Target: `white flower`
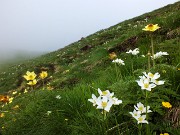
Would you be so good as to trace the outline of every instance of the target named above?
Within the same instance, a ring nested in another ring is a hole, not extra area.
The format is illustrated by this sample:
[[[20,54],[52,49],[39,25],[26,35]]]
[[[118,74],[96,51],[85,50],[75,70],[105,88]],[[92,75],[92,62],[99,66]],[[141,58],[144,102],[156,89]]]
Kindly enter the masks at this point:
[[[122,100],[118,100],[118,98],[114,97],[109,99],[110,101],[111,99],[114,105],[118,105],[122,103]]]
[[[141,57],[145,57],[145,55],[141,55]]]
[[[47,113],[45,114],[49,115],[53,112],[51,111],[47,111]]]
[[[150,83],[150,81],[148,77],[147,79],[144,75],[141,79],[140,77],[140,80],[135,81],[137,82],[140,87],[141,85],[141,89],[144,90],[144,89],[150,91],[151,91],[151,89],[156,87],[157,86],[153,83]]]
[[[133,112],[129,112],[132,116],[133,117],[136,119],[137,119],[141,116],[141,112],[134,109],[134,111]]]
[[[156,80],[153,80],[151,81],[157,85],[163,85],[165,81],[161,80],[160,81]]]
[[[150,57],[153,59],[157,59],[160,58],[164,55],[170,55],[166,52],[159,51],[161,52],[156,52],[158,53],[154,54],[155,55]]]
[[[117,63],[121,65],[125,65],[124,61],[120,59],[116,58],[118,59],[112,61],[113,63]]]
[[[140,113],[145,113],[146,111],[146,107],[144,107],[144,105],[140,102],[136,104],[138,105],[136,107],[134,104],[134,107],[136,110],[142,112]]]
[[[142,73],[146,76],[146,77],[152,79],[150,80],[155,80],[159,78],[160,76],[160,74],[158,73],[152,74],[150,71],[148,74],[145,72]]]
[[[97,109],[103,109],[108,112],[109,112],[111,107],[113,104],[112,100],[108,100],[108,97],[104,96],[102,98],[98,98],[96,104],[97,102],[98,107],[97,105]]]
[[[62,96],[58,95],[54,98],[61,99],[61,97]]]
[[[144,119],[146,119],[146,115],[144,115],[140,116],[138,119],[137,117],[138,125],[140,123],[144,123],[148,124],[148,121]]]
[[[150,81],[155,84],[157,85],[161,85],[164,84],[165,81],[159,80],[161,81],[156,80],[160,77],[160,74],[158,73],[152,74],[150,71],[147,75],[146,72],[143,72],[143,73],[146,77],[150,78]]]
[[[125,53],[131,53],[133,55],[137,55],[139,52],[139,48],[134,48],[136,49],[132,50],[131,49],[127,52]]]
[[[134,107],[136,111],[140,111],[142,113],[146,113],[146,107],[140,102],[136,104],[138,105],[136,107],[134,104]],[[150,106],[147,106],[147,113],[153,112],[150,110]]]
[[[98,87],[98,92],[100,96],[112,97],[114,94],[115,93],[110,93],[110,91],[109,90],[103,91],[101,91]]]
[[[88,99],[88,101],[89,101],[94,104],[92,105],[95,106],[98,98],[93,94],[92,95],[92,99]]]

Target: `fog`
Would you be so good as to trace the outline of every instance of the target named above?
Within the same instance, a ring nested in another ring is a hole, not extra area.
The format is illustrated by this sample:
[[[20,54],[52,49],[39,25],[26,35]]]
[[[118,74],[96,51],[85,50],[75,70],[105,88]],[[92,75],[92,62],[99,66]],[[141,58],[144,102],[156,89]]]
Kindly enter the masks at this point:
[[[143,0],[0,0],[0,59],[4,58],[11,57],[20,52],[30,52],[28,53],[35,52],[40,53],[54,51],[80,39],[81,37],[85,37],[95,32],[106,28],[116,24],[122,21],[151,11],[172,3],[176,2],[178,0],[153,0],[149,1]]]

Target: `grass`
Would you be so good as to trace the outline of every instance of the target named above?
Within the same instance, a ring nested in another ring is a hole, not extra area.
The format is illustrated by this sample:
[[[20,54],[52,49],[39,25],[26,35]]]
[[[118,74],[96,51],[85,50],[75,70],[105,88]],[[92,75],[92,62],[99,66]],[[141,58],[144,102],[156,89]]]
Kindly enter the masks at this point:
[[[161,133],[168,133],[174,135],[178,135],[180,131],[179,123],[180,95],[180,65],[179,22],[179,13],[180,2],[176,3],[157,10],[120,23],[116,25],[100,31],[69,45],[64,48],[33,59],[18,63],[10,64],[0,68],[0,87],[1,97],[7,95],[14,98],[12,103],[7,104],[1,103],[1,115],[3,112],[5,116],[0,118],[0,124],[1,128],[0,133],[4,135],[83,135],[95,135],[99,134],[114,135],[134,135],[138,134],[145,135],[158,135]],[[157,24],[162,28],[153,33],[153,37],[155,48],[155,52],[164,51],[169,53],[169,55],[155,61],[157,67],[151,67],[150,71],[153,73],[160,73],[160,80],[165,80],[165,84],[158,86],[148,93],[148,99],[146,96],[146,91],[141,90],[136,81],[143,75],[142,72],[148,72],[147,60],[147,55],[150,45],[150,39],[148,33],[141,30],[149,23]],[[88,101],[94,93],[98,97],[97,88],[104,90],[110,90],[110,92],[114,92],[114,96],[123,101],[122,104],[112,106],[109,113],[105,117],[101,110],[96,108]],[[149,124],[143,124],[141,130],[139,130],[141,126],[137,124],[137,121],[128,113],[133,111],[134,107],[138,102],[147,103],[153,112],[148,115],[148,120]],[[34,71],[37,75],[44,70],[48,72],[48,76],[44,81],[45,88],[43,91],[42,81],[38,79],[38,82],[33,91],[27,84],[27,82],[22,76],[28,71]],[[118,58],[124,60],[126,66],[116,65],[109,59],[109,54],[112,50],[116,53]],[[137,56],[131,56],[125,52],[136,47],[140,48],[140,54]],[[162,106],[162,101],[166,101],[172,103],[172,108],[169,109]],[[61,100],[55,97],[60,94]],[[148,16],[148,22],[143,20]],[[144,54],[146,57],[140,57]],[[23,92],[27,89],[27,93]],[[13,94],[16,90],[17,94]]]

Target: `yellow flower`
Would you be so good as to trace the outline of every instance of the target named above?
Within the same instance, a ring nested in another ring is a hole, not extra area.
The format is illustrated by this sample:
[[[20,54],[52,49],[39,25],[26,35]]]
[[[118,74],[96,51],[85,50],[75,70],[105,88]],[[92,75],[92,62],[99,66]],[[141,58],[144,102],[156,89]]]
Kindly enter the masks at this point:
[[[27,84],[31,86],[36,85],[37,84],[37,80],[35,79],[33,80],[28,82]]]
[[[15,105],[12,109],[15,110],[19,109],[19,105]]]
[[[9,103],[13,103],[12,102],[14,98],[12,97],[10,98],[9,99]]]
[[[0,113],[0,117],[2,118],[6,115],[4,113]]]
[[[9,96],[0,95],[0,101],[4,103],[10,102],[9,101]]]
[[[162,105],[167,108],[171,108],[173,106],[168,102],[162,102]]]
[[[14,95],[17,94],[17,91],[15,91],[11,93]]]
[[[109,54],[109,58],[112,60],[116,58],[117,58],[117,56],[115,52],[113,52]]]
[[[168,133],[164,133],[164,135],[170,135]]]
[[[24,91],[24,93],[27,93],[28,92],[26,88]]]
[[[160,28],[158,25],[159,24],[152,25],[154,24],[150,24],[146,26],[144,27],[146,28],[141,29],[145,31],[149,31],[153,32]]]
[[[43,71],[41,72],[39,77],[42,79],[46,78],[48,75],[47,71]]]
[[[36,77],[37,75],[33,72],[35,71],[31,72],[27,71],[26,73],[27,74],[23,76],[27,81],[32,80],[34,80]]]

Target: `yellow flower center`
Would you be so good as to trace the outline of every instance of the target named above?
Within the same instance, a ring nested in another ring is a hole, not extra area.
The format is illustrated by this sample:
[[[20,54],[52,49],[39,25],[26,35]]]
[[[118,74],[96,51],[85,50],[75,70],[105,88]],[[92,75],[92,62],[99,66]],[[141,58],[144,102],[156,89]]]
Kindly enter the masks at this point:
[[[104,109],[107,105],[107,102],[102,102],[102,104],[101,104]]]
[[[154,76],[154,74],[150,73],[149,75],[152,79]]]
[[[140,111],[143,111],[143,107],[141,105],[139,108]]]
[[[144,88],[148,88],[149,87],[149,83],[144,83]]]
[[[139,121],[143,121],[143,118],[141,117],[138,118]]]
[[[103,91],[102,94],[104,96],[108,94],[108,92],[107,91]]]

